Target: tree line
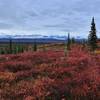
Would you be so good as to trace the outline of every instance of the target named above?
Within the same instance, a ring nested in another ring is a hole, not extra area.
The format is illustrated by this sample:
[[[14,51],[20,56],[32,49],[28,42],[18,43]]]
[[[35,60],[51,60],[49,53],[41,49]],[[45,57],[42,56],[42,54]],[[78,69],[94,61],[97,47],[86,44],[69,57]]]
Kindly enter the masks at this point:
[[[87,43],[86,41],[82,41],[83,47],[86,42],[88,46],[90,51],[94,51],[98,48],[97,41],[96,29],[96,25],[94,20],[94,16],[92,19],[91,25],[91,29],[89,33]],[[13,42],[11,38],[9,40],[9,50],[5,52],[7,52],[9,54],[16,53],[14,54],[19,53],[24,51],[24,48],[20,46],[17,46],[13,51]],[[70,38],[70,33],[68,33],[67,40],[65,44],[65,50],[64,51],[66,56],[67,52],[71,49],[71,44],[75,43],[75,38]],[[37,51],[37,43],[36,40],[33,44],[33,51]],[[6,53],[2,50],[0,50],[0,53],[2,54]],[[44,49],[44,46],[43,47]]]

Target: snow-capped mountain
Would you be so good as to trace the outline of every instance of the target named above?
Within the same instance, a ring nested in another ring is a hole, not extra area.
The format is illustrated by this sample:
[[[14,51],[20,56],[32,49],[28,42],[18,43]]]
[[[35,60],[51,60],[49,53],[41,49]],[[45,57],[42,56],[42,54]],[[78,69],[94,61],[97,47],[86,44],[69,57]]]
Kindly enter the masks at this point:
[[[24,39],[52,39],[65,40],[66,38],[66,36],[62,36],[56,35],[52,36],[40,35],[7,35],[3,34],[5,35],[1,34],[0,37],[0,39],[5,38],[19,39],[23,38]]]
[[[67,38],[67,36],[53,35],[47,35],[49,36],[43,35],[34,34],[30,35],[14,35],[0,34],[0,42],[9,42],[9,39],[12,39],[13,42],[16,42],[27,43],[25,42],[29,43],[33,43],[34,41],[38,43],[45,43],[58,42],[66,42]],[[78,35],[75,39],[77,40],[75,41],[82,41],[80,40],[84,39],[79,36]]]

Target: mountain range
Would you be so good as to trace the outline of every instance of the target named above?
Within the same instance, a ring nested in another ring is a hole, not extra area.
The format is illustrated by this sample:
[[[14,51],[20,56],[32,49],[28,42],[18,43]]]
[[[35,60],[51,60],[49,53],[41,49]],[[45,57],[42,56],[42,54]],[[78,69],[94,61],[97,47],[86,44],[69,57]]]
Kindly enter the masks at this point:
[[[45,43],[58,42],[63,42],[67,40],[67,36],[51,35],[47,35],[49,36],[43,35],[36,35],[38,34],[34,35],[4,35],[6,34],[2,35],[4,34],[0,35],[0,42],[7,42],[8,43],[11,38],[13,42],[27,43],[31,43],[36,42],[41,43]],[[79,40],[82,38],[80,37],[75,38],[78,40]]]
[[[3,34],[4,33],[0,34],[0,39],[5,38],[10,38],[14,39],[18,38],[16,39],[21,38],[25,38],[34,39],[43,38],[41,39],[46,38],[44,39],[50,38],[54,39],[63,40],[67,39],[67,36],[63,35],[41,35],[37,34],[27,35],[21,34],[23,35],[11,35]],[[76,38],[78,39],[82,37],[78,36]]]

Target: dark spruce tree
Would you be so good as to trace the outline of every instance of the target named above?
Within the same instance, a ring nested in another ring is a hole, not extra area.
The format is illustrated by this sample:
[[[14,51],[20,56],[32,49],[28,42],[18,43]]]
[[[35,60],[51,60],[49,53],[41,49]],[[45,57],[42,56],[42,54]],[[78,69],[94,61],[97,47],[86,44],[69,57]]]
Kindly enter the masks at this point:
[[[71,45],[70,34],[68,32],[68,36],[66,41],[65,39],[65,44],[64,55],[67,56],[69,50],[71,49],[70,46]]]
[[[33,46],[34,51],[37,51],[37,44],[35,40],[34,44],[34,48]]]
[[[13,52],[12,47],[12,39],[10,37],[9,44],[9,53],[13,54],[12,53],[12,50]]]
[[[97,47],[97,40],[96,31],[96,27],[94,19],[94,16],[92,19],[91,28],[90,35],[89,33],[88,40],[88,44],[90,48],[90,50],[94,51]]]
[[[72,37],[71,42],[71,44],[74,44],[75,43],[75,39],[76,38]]]
[[[71,44],[70,35],[68,32],[67,44],[67,50],[68,50],[72,49],[70,47]]]

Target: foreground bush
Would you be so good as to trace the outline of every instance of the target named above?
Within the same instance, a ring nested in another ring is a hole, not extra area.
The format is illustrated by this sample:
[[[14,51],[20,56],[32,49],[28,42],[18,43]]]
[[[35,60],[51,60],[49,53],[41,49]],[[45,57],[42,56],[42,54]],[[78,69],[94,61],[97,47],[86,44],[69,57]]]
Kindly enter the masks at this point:
[[[94,54],[92,55],[85,50],[83,51],[78,47],[73,47],[73,48],[65,58],[63,51],[50,51],[44,52],[26,53],[14,55],[7,55],[1,56],[0,60],[1,59],[3,58],[2,62],[0,62],[0,99],[3,100],[52,100],[99,100],[100,98],[100,55]]]

